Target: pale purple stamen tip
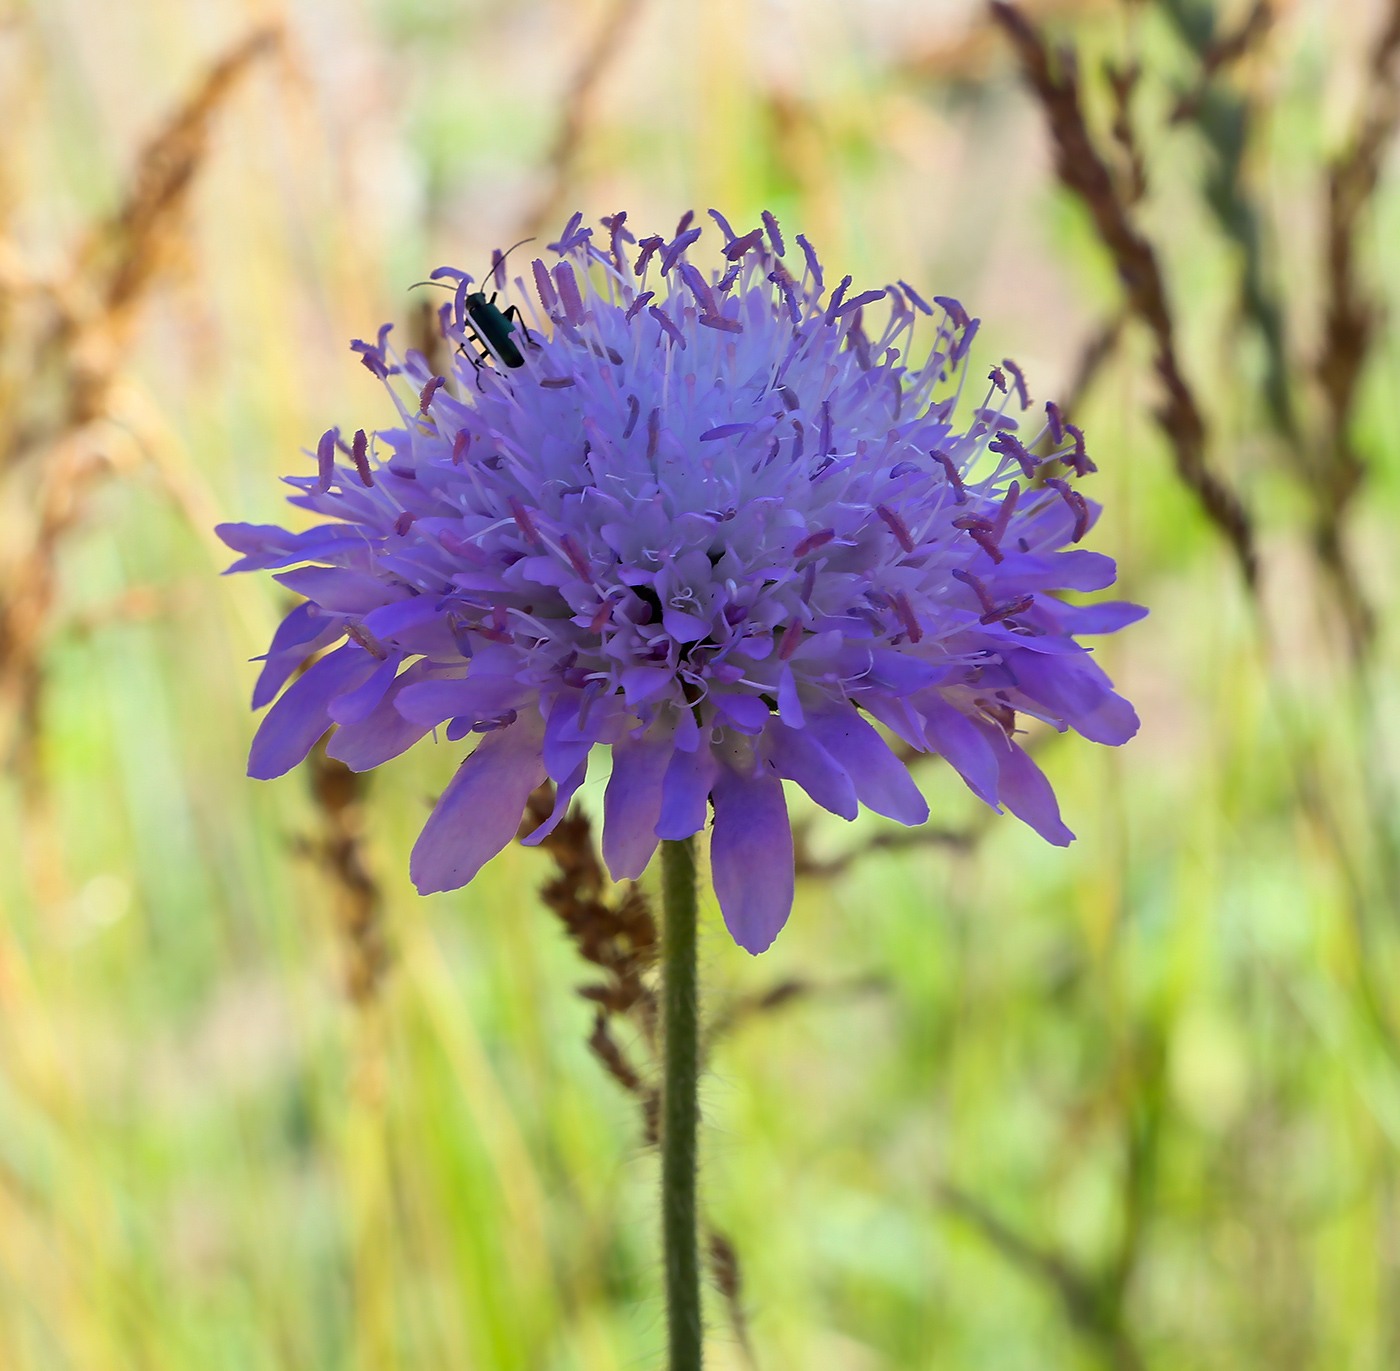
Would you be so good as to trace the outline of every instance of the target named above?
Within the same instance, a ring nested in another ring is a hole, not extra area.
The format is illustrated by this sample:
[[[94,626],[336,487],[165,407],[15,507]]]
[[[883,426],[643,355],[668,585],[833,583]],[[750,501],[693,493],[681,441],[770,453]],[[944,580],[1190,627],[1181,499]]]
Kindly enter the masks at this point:
[[[338,430],[332,428],[324,433],[318,443],[317,451],[318,469],[318,489],[323,495],[329,491],[334,475],[334,460]]]
[[[761,218],[774,254],[781,259],[785,254],[785,246],[777,220],[769,211],[765,210],[761,212]]]
[[[902,823],[922,823],[928,807],[872,719],[915,748],[942,752],[982,800],[1009,808],[1053,844],[1071,841],[1046,780],[1016,742],[1018,711],[1111,745],[1130,738],[1137,720],[1074,635],[1121,627],[1141,615],[1134,606],[1072,606],[1056,593],[1110,585],[1113,563],[1079,547],[1096,510],[1063,479],[1022,487],[1042,467],[997,408],[956,411],[977,322],[952,297],[934,297],[942,317],[911,287],[855,290],[846,276],[829,299],[815,249],[797,234],[806,265],[800,280],[780,261],[786,244],[771,212],[742,237],[715,212],[724,240],[701,264],[687,256],[701,235],[687,213],[670,239],[632,236],[622,211],[602,221],[606,244],[576,214],[551,248],[561,260],[526,272],[544,310],[516,364],[459,355],[444,376],[431,375],[421,353],[393,351],[386,330],[353,348],[395,397],[402,426],[320,438],[316,474],[291,477],[295,503],[323,520],[299,534],[263,525],[222,525],[218,532],[240,554],[232,569],[271,568],[302,602],[277,631],[253,698],[271,706],[249,756],[253,776],[283,775],[334,724],[329,753],[363,771],[430,735],[472,745],[416,843],[409,872],[423,893],[462,886],[512,837],[528,794],[546,778],[556,782],[563,816],[593,746],[611,746],[614,764],[604,799],[603,853],[616,879],[639,877],[659,840],[702,831],[713,805],[712,869],[723,914],[739,945],[761,952],[784,924],[793,894],[784,779],[848,819],[861,803]],[[1049,457],[1083,476],[1093,470],[1081,433],[1048,404]],[[441,268],[455,287],[444,336],[462,344],[470,277]],[[1008,360],[992,370],[993,386],[1029,404],[1021,370]],[[487,279],[510,299],[499,254]]]

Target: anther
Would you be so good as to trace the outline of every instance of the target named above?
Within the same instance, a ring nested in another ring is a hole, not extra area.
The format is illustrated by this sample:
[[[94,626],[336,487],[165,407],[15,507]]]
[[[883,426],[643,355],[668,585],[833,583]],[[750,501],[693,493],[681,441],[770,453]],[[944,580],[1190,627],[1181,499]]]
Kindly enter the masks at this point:
[[[895,611],[911,642],[918,644],[922,637],[922,629],[911,605],[907,595],[902,589],[894,593],[892,598]]]
[[[332,428],[324,433],[319,441],[317,449],[318,471],[318,490],[323,494],[329,490],[334,474],[334,459],[338,429]]]
[[[1082,477],[1088,473],[1097,471],[1097,467],[1088,456],[1085,445],[1085,439],[1082,430],[1070,422],[1064,425],[1065,432],[1073,437],[1075,446],[1073,455],[1067,459],[1074,468],[1077,476]]]
[[[419,413],[426,413],[437,391],[447,383],[443,376],[433,376],[424,386],[420,392],[419,399]]]
[[[834,528],[826,528],[807,535],[793,548],[793,558],[797,559],[833,540],[836,536]]]
[[[1001,364],[1012,376],[1022,411],[1028,409],[1031,403],[1024,375],[1019,366],[1011,359],[1005,358]]]
[[[996,564],[1000,564],[1004,559],[994,532],[995,526],[994,522],[980,515],[973,514],[957,517],[952,522],[954,527],[967,532],[972,539],[992,560]]]
[[[625,440],[630,438],[634,430],[640,414],[640,404],[638,398],[635,394],[628,394],[628,405],[629,413],[627,422],[621,437]]]
[[[508,503],[515,521],[528,542],[535,547],[543,547],[543,542],[531,519],[529,514],[517,497],[509,496]]]
[[[758,247],[762,243],[763,233],[761,229],[756,229],[741,237],[736,238],[725,247],[724,255],[728,261],[735,262],[742,258],[750,249]]]
[[[1075,520],[1071,542],[1078,543],[1087,531],[1089,524],[1089,508],[1086,500],[1079,492],[1073,489],[1063,480],[1056,478],[1047,478],[1046,485],[1058,491],[1072,512]]]
[[[1001,455],[1012,457],[1020,466],[1024,474],[1028,479],[1034,476],[1038,462],[1028,451],[1023,443],[1013,434],[1004,431],[998,433],[988,446],[990,450]]]
[[[346,632],[349,637],[378,660],[383,661],[388,658],[388,649],[372,634],[360,624],[352,623],[346,626]]]
[[[664,277],[675,264],[681,254],[701,236],[702,230],[698,228],[693,228],[679,235],[664,250],[661,261],[661,273]]]
[[[537,291],[546,316],[552,315],[557,311],[559,300],[547,267],[541,259],[535,259],[531,265]]]
[[[640,251],[638,259],[634,269],[634,273],[638,278],[643,275],[652,256],[659,250],[665,246],[665,239],[657,235],[641,240],[639,244]]]
[[[883,504],[879,504],[875,506],[875,513],[886,523],[904,551],[911,554],[915,551],[915,545],[911,535],[905,523],[899,514]]]
[[[965,504],[967,500],[963,479],[953,460],[948,454],[938,450],[930,451],[930,457],[942,465],[950,484],[954,487],[956,503],[960,505]]]
[[[373,481],[367,457],[368,440],[364,429],[356,430],[353,440],[352,459],[363,486],[372,487]]]
[[[686,339],[678,327],[664,311],[656,306],[648,306],[648,313],[659,323],[666,334],[684,350],[686,346]]]
[[[776,256],[783,257],[785,252],[784,243],[778,223],[772,214],[768,210],[761,211],[761,217],[771,245]]]
[[[588,559],[576,542],[570,535],[566,534],[560,538],[560,544],[575,571],[582,580],[592,583],[593,579],[593,569]]]

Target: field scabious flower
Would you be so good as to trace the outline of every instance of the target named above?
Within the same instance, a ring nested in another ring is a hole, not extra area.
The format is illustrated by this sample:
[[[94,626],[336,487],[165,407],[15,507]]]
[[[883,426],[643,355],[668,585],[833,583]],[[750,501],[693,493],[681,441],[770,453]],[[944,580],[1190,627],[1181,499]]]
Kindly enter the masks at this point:
[[[421,353],[392,351],[387,333],[353,345],[397,406],[398,427],[320,440],[317,475],[289,477],[292,504],[334,520],[295,534],[274,526],[221,525],[221,537],[243,556],[230,570],[288,568],[275,578],[305,600],[278,627],[253,698],[266,705],[309,656],[330,647],[276,699],[253,741],[250,775],[269,779],[290,770],[334,723],[328,752],[358,771],[379,765],[445,723],[448,742],[481,735],[438,801],[412,852],[411,877],[422,894],[463,886],[515,833],[528,793],[550,777],[557,803],[537,842],[563,817],[599,743],[611,746],[612,770],[604,796],[603,854],[615,879],[640,877],[658,842],[702,831],[713,807],[712,873],[721,908],[735,940],[752,953],[768,947],[788,916],[793,896],[792,842],[782,780],[794,781],[820,806],[851,820],[860,804],[907,825],[925,821],[927,804],[872,720],[915,749],[940,752],[985,803],[1008,808],[1053,844],[1072,841],[1047,780],[1015,739],[1018,712],[1108,745],[1126,742],[1138,720],[1074,635],[1117,630],[1146,612],[1121,602],[1073,606],[1050,592],[1101,590],[1116,577],[1111,559],[1076,547],[1099,513],[1071,482],[1094,470],[1080,433],[1047,403],[1039,433],[1020,429],[1031,399],[1013,362],[995,368],[959,426],[957,401],[973,384],[968,354],[979,324],[952,298],[925,302],[908,284],[853,292],[850,276],[829,290],[822,264],[802,236],[791,254],[774,218],[740,236],[716,213],[722,268],[705,272],[688,256],[702,230],[686,216],[674,236],[635,239],[618,213],[596,237],[576,216],[513,294],[530,316],[477,357],[472,311],[492,308],[465,273],[442,269],[456,296],[441,312],[444,336],[460,347],[452,378],[434,375]],[[914,332],[925,315],[933,340],[915,363]],[[508,290],[500,254],[484,287]]]

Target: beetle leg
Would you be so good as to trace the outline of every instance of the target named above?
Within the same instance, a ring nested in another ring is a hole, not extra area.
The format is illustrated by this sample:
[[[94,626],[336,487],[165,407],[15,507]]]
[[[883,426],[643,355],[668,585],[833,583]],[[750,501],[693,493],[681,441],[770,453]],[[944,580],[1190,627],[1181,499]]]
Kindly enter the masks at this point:
[[[534,341],[521,313],[518,305],[512,305],[503,312],[503,317],[508,320],[512,320],[523,332],[527,345],[534,347],[538,346]]]

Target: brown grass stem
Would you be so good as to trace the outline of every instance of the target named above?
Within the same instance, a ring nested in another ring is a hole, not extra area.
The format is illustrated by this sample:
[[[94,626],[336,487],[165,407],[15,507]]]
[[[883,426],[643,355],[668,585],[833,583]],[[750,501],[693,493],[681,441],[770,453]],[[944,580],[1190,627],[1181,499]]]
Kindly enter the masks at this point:
[[[1174,324],[1156,251],[1132,222],[1128,207],[1088,129],[1084,114],[1073,52],[1061,49],[1053,57],[1041,33],[1017,6],[1002,0],[992,0],[991,13],[1015,46],[1022,70],[1045,115],[1054,149],[1056,172],[1061,182],[1089,211],[1101,242],[1114,260],[1131,312],[1153,337],[1156,368],[1164,396],[1155,416],[1172,449],[1178,477],[1195,496],[1205,516],[1227,538],[1248,588],[1254,590],[1259,575],[1253,520],[1238,494],[1208,463],[1206,419],[1179,362]]]

